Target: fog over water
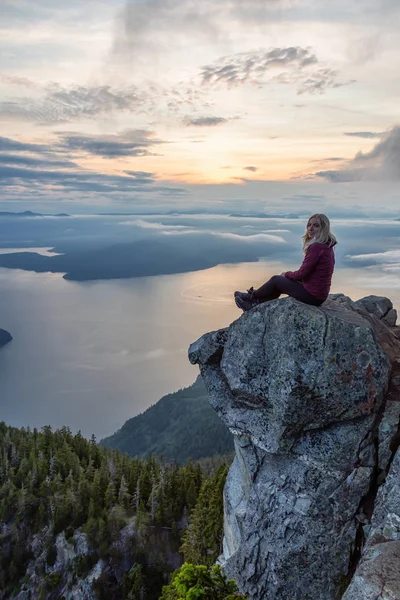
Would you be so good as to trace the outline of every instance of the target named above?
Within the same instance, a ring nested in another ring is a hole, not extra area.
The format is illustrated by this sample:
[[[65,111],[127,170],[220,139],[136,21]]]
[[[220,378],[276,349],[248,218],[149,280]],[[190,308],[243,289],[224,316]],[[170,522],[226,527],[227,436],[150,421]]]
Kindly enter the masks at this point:
[[[227,326],[241,314],[233,302],[233,292],[262,284],[273,274],[298,268],[302,260],[301,239],[306,223],[306,218],[275,218],[235,217],[217,214],[136,215],[93,216],[60,218],[0,218],[0,261],[10,269],[0,267],[0,327],[10,331],[14,339],[0,350],[0,419],[14,426],[69,425],[73,431],[81,430],[86,437],[93,433],[99,438],[114,432],[129,418],[141,412],[166,394],[192,384],[199,370],[188,363],[187,346],[205,332]],[[332,292],[343,292],[355,299],[372,294],[388,296],[400,310],[400,222],[392,218],[374,219],[334,219],[334,231],[339,238]],[[62,265],[80,277],[85,266],[88,279],[95,277],[101,280],[77,281],[63,279]],[[120,276],[121,265],[147,276],[108,280],[108,276]]]
[[[165,394],[191,384],[198,374],[197,368],[190,365],[187,359],[187,349],[190,343],[206,332],[226,326],[241,314],[232,301],[232,291],[263,282],[269,276],[294,266],[271,261],[220,266],[206,270],[182,274],[113,281],[78,283],[63,280],[60,274],[40,274],[15,270],[0,269],[1,301],[0,326],[10,331],[15,339],[0,351],[1,419],[14,426],[42,426],[48,423],[56,427],[68,425],[76,432],[79,428],[87,437],[93,433],[99,438],[115,431],[129,418],[143,411]],[[366,277],[362,269],[338,269],[335,274],[332,292],[345,292],[354,299],[373,293],[389,295],[400,310],[400,289],[371,288],[376,282]]]

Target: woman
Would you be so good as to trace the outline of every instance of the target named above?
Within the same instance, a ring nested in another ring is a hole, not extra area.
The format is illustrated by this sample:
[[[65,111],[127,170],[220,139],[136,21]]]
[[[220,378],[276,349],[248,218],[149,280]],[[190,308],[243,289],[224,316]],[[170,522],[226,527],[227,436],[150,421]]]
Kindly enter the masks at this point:
[[[337,242],[330,229],[330,222],[327,216],[323,214],[313,214],[308,221],[305,235],[303,237],[303,249],[305,257],[301,266],[297,271],[290,271],[274,276],[257,290],[251,289],[246,293],[236,291],[234,295],[236,305],[244,311],[248,310],[261,303],[276,299],[282,294],[286,294],[302,302],[310,305],[319,306],[327,299],[330,290],[331,282],[335,261],[333,248]]]

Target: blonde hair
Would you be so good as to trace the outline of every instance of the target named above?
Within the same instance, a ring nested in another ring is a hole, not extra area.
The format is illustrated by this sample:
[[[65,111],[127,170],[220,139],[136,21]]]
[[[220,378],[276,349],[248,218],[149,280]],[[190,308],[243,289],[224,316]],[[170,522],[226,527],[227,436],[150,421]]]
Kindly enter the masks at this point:
[[[308,220],[307,227],[311,219],[316,219],[320,226],[320,231],[317,237],[313,238],[309,236],[307,229],[303,237],[303,251],[305,255],[310,245],[314,243],[321,243],[326,244],[330,247],[336,246],[337,242],[336,238],[330,229],[330,223],[329,219],[326,215],[321,213],[313,214]]]

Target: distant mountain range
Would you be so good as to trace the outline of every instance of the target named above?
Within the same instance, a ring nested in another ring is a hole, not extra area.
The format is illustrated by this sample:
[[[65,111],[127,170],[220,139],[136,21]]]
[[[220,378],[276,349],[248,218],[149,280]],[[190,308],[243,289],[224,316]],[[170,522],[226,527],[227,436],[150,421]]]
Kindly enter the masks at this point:
[[[183,464],[190,459],[197,460],[219,454],[226,454],[233,451],[233,437],[208,402],[207,395],[202,378],[199,376],[193,385],[179,391],[165,396],[143,413],[127,421],[117,432],[101,441],[100,445],[117,449],[133,457],[147,458],[153,454]]]
[[[65,217],[71,216],[66,213],[59,213],[54,215],[52,214],[40,213],[36,213],[31,211],[15,212],[0,211],[0,217],[23,217],[44,216]]]

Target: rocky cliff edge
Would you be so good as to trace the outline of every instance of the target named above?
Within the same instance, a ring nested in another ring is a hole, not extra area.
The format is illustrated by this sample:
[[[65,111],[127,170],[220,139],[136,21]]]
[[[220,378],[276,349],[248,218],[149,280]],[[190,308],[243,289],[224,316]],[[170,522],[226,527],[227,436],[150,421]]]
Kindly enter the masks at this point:
[[[224,491],[224,531],[223,554],[220,559],[228,576],[235,578],[240,589],[252,600],[335,600],[340,598],[366,600],[367,596],[357,591],[350,597],[351,587],[358,578],[367,589],[368,575],[360,578],[358,569],[370,559],[361,555],[365,540],[371,533],[371,517],[379,485],[383,485],[396,449],[400,411],[400,336],[392,303],[386,298],[371,296],[355,302],[340,294],[331,296],[320,308],[308,306],[289,298],[263,304],[244,314],[228,328],[206,334],[189,347],[189,360],[200,366],[211,404],[234,435],[236,452]]]

